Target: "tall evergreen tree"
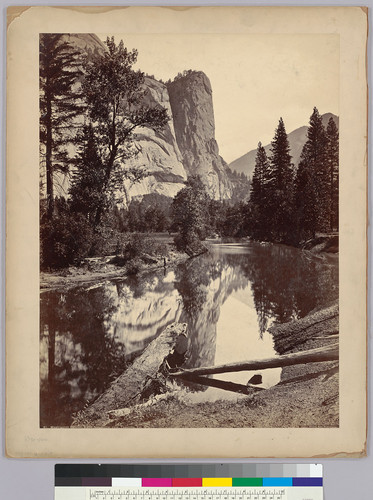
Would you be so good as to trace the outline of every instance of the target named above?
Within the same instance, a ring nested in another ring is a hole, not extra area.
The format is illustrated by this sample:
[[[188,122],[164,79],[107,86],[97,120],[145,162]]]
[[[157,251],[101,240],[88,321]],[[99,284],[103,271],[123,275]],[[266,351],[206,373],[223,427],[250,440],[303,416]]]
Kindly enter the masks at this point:
[[[73,136],[68,131],[74,119],[82,110],[79,87],[76,83],[81,74],[78,60],[80,53],[74,50],[69,43],[65,42],[62,34],[40,34],[40,71],[39,75],[40,85],[40,132],[41,154],[41,165],[45,170],[47,202],[47,212],[50,219],[53,213],[55,191],[54,186],[54,178],[57,171],[66,172],[69,159],[66,149],[67,144],[73,140]]]
[[[269,225],[271,232],[271,239],[274,241],[288,243],[292,241],[293,235],[293,221],[292,212],[293,190],[293,165],[291,161],[290,148],[285,126],[282,118],[280,118],[271,147],[270,165],[271,169],[268,185],[268,193],[269,199],[268,208],[271,214],[271,220]]]
[[[312,169],[309,163],[303,158],[301,158],[298,168],[295,181],[295,194],[294,209],[296,225],[296,240],[299,242],[310,237],[315,237],[317,226],[317,214],[318,212],[316,183]]]
[[[326,156],[327,140],[325,129],[322,122],[322,118],[315,106],[310,119],[307,135],[307,140],[302,150],[296,181],[296,199],[295,203],[297,215],[298,232],[298,236],[301,240],[310,236],[314,237],[316,232],[328,230],[330,218],[330,195],[328,169]]]
[[[260,141],[258,145],[250,193],[250,223],[251,233],[254,239],[263,240],[268,239],[268,229],[270,225],[270,216],[269,211],[270,201],[269,197],[270,193],[271,171],[266,152]]]
[[[98,211],[103,212],[108,206],[109,202],[108,197],[103,187],[105,181],[105,177],[98,151],[92,126],[84,127],[84,132],[81,134],[80,139],[79,153],[75,165],[75,169],[72,174],[71,186],[69,191],[70,197],[70,206],[72,211],[78,213],[83,214],[94,229],[97,224],[97,215]]]
[[[336,124],[332,117],[330,117],[326,130],[327,142],[327,147],[326,152],[329,180],[329,192],[330,214],[330,231],[338,230],[339,219],[338,214],[339,216],[339,132]]]
[[[138,127],[148,127],[158,130],[162,129],[169,120],[166,109],[158,105],[153,107],[144,105],[144,74],[139,71],[134,71],[132,67],[137,61],[137,50],[128,51],[124,46],[123,41],[116,45],[113,37],[106,40],[107,51],[102,54],[97,54],[86,63],[83,84],[83,91],[88,108],[88,115],[93,125],[93,129],[98,147],[98,152],[103,169],[104,179],[102,189],[112,194],[117,190],[123,190],[123,179],[127,178],[134,182],[144,175],[143,171],[137,168],[131,168],[125,165],[126,160],[135,154],[133,146],[134,132]],[[97,222],[99,222],[102,212],[97,210]]]

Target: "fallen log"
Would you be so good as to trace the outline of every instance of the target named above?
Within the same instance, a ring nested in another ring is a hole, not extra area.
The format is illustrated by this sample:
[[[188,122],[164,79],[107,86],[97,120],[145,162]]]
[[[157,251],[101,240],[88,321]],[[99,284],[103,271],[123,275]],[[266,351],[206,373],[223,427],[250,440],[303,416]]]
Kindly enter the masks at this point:
[[[213,387],[232,392],[244,394],[250,394],[252,390],[257,391],[266,390],[263,388],[255,385],[249,384],[245,385],[222,380],[205,377],[187,373],[182,372],[184,373],[176,378],[197,384],[205,386]],[[172,372],[170,375],[174,375]]]
[[[99,425],[100,420],[108,411],[127,406],[134,403],[135,399],[143,393],[148,381],[156,378],[159,372],[160,367],[166,358],[174,348],[178,338],[186,334],[186,324],[175,323],[169,326],[155,339],[149,344],[141,355],[135,359],[132,365],[112,383],[108,389],[101,395],[87,408],[79,413],[73,420],[72,427],[80,427],[88,424],[90,426]]]
[[[232,363],[215,366],[190,369],[187,369],[169,374],[175,377],[181,377],[187,374],[200,375],[256,370],[281,367],[299,364],[303,364],[313,362],[321,362],[337,360],[339,359],[339,344],[335,343],[327,347],[318,348],[300,352],[264,359]]]
[[[268,331],[273,336],[275,351],[281,355],[287,354],[294,349],[302,350],[311,349],[315,345],[307,345],[308,342],[312,341],[315,337],[328,335],[339,331],[339,312],[338,303],[324,309],[313,312],[302,318],[285,323],[271,326]]]

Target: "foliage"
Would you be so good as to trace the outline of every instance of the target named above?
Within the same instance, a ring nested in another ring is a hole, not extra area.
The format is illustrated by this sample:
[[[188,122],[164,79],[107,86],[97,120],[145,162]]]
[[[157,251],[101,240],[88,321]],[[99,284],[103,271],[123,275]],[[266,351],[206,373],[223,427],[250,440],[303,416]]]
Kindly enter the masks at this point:
[[[171,216],[171,207],[172,199],[163,195],[160,195],[156,193],[151,193],[143,197],[142,200],[132,200],[129,205],[127,215],[127,230],[134,232],[159,232],[168,231],[172,223]]]
[[[278,127],[276,129],[274,138],[271,144],[271,154],[269,160],[271,169],[267,184],[266,191],[268,198],[267,206],[270,217],[267,222],[271,241],[286,243],[291,243],[294,224],[292,211],[293,207],[293,165],[291,162],[290,148],[283,120],[280,118]]]
[[[247,201],[250,195],[251,184],[251,180],[246,176],[244,172],[239,173],[234,170],[233,171],[226,165],[226,170],[227,174],[232,186],[233,190],[231,200],[234,203],[242,201]]]
[[[263,240],[268,239],[268,230],[270,223],[271,214],[269,208],[271,205],[270,192],[271,174],[272,174],[269,162],[264,148],[261,142],[259,142],[257,152],[255,165],[251,187],[250,196],[251,226],[251,234],[254,239]]]
[[[173,82],[175,82],[181,79],[194,73],[196,73],[196,71],[194,70],[188,69],[190,70],[184,70],[183,72],[179,72],[174,78],[171,82],[171,79],[170,79],[166,81],[166,86],[170,85]]]
[[[136,153],[133,148],[134,132],[138,127],[147,127],[157,130],[161,130],[169,119],[166,110],[160,106],[149,107],[143,104],[144,91],[143,87],[144,75],[141,71],[134,71],[132,67],[137,61],[137,50],[128,51],[124,46],[123,41],[116,45],[113,37],[106,40],[107,51],[102,54],[97,54],[85,63],[85,76],[82,86],[87,108],[87,113],[91,123],[97,146],[98,156],[102,165],[103,172],[102,191],[113,197],[116,191],[123,192],[123,179],[129,179],[132,183],[140,180],[146,174],[143,170],[126,166],[126,161]],[[97,223],[101,215],[101,210],[97,211]]]
[[[220,234],[225,237],[243,237],[248,235],[249,231],[249,227],[248,223],[249,219],[249,204],[242,202],[240,202],[233,205],[228,205],[225,214],[225,218],[220,225]]]
[[[327,140],[326,155],[329,180],[329,192],[330,214],[330,231],[338,230],[339,220],[338,212],[339,190],[339,133],[335,122],[332,117],[329,120],[326,131]]]
[[[119,266],[126,266],[126,270],[127,274],[135,274],[144,262],[153,264],[156,263],[158,258],[165,258],[168,254],[168,249],[167,244],[160,242],[141,233],[126,233],[121,249],[117,250],[116,255],[110,262]]]
[[[70,206],[72,211],[84,215],[89,223],[93,228],[97,227],[100,221],[101,215],[110,207],[110,201],[107,194],[104,189],[105,177],[103,166],[100,159],[96,142],[92,126],[85,127],[80,137],[81,143],[76,161],[76,167],[72,175],[71,186],[69,191],[70,197]]]
[[[78,261],[87,255],[92,245],[93,234],[90,226],[86,218],[81,214],[72,214],[65,199],[56,198],[54,212],[51,218],[45,214],[41,221],[40,235],[41,245],[41,269],[56,268],[62,268]]]
[[[39,75],[40,85],[40,122],[41,168],[45,170],[47,202],[48,203],[47,212],[50,219],[53,212],[55,191],[54,187],[55,173],[61,171],[66,173],[68,169],[69,157],[66,147],[68,143],[74,140],[73,125],[74,118],[82,112],[81,96],[77,82],[81,75],[78,59],[81,54],[72,48],[69,43],[62,41],[63,34],[40,34],[40,71]]]
[[[235,230],[230,232],[247,234],[255,240],[277,242],[289,244],[297,244],[310,238],[314,238],[317,232],[333,231],[338,228],[338,182],[339,148],[338,129],[333,119],[329,120],[327,131],[325,131],[319,111],[314,107],[307,134],[307,140],[304,145],[296,174],[294,175],[291,160],[289,144],[283,121],[281,118],[271,145],[271,154],[269,160],[260,142],[258,146],[255,168],[251,186],[249,203],[240,211],[245,221],[239,231]],[[234,220],[234,214],[227,212],[225,226],[238,225]],[[233,223],[228,224],[228,216]],[[228,233],[227,228],[222,232]]]
[[[200,247],[200,241],[205,239],[208,233],[208,208],[210,199],[204,186],[199,176],[192,176],[187,180],[185,188],[179,191],[175,197],[172,204],[172,211],[174,224],[180,234],[175,239],[175,243],[180,250],[187,250],[194,254]]]
[[[330,191],[327,158],[327,138],[320,114],[315,107],[310,118],[310,124],[308,129],[307,140],[302,150],[301,157],[296,178],[296,189],[295,206],[297,218],[298,236],[299,240],[315,237],[316,231],[326,231],[329,227],[331,204],[329,195]]]

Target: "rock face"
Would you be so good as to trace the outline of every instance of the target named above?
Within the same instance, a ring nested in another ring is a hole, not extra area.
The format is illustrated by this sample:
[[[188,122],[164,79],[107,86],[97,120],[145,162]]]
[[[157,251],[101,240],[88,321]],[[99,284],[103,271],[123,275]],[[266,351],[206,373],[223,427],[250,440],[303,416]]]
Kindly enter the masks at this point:
[[[99,39],[97,35],[93,34],[88,34],[84,33],[80,34],[75,33],[73,34],[64,34],[62,40],[74,46],[75,49],[80,51],[89,57],[93,55],[103,53],[106,49],[104,43]]]
[[[147,172],[147,176],[140,182],[131,185],[128,181],[125,181],[126,190],[130,198],[152,193],[156,193],[171,197],[174,197],[179,190],[184,187],[184,183],[187,178],[187,174],[182,162],[182,157],[177,144],[168,92],[166,86],[152,78],[145,77],[145,93],[143,101],[144,105],[152,107],[159,105],[166,109],[171,119],[162,131],[156,132],[149,128],[139,128],[136,132],[136,136],[135,147],[137,151],[137,155],[129,161],[130,166],[144,168]]]
[[[233,190],[232,184],[228,177],[225,163],[219,155],[219,150],[215,138],[211,84],[203,72],[189,72],[188,74],[167,86],[153,78],[146,77],[144,84],[144,100],[142,104],[151,106],[160,105],[167,110],[170,119],[164,130],[156,132],[148,128],[137,128],[134,146],[137,151],[136,157],[125,161],[132,167],[138,167],[145,170],[147,175],[142,181],[131,184],[129,180],[124,180],[125,194],[123,201],[126,205],[133,198],[140,198],[146,194],[157,193],[173,198],[179,190],[183,188],[188,176],[198,174],[207,188],[209,195],[215,199],[224,199],[231,198]],[[68,42],[85,57],[92,58],[97,54],[101,54],[106,50],[105,46],[95,34],[65,34],[63,40]],[[63,176],[57,181],[61,188],[58,194],[66,196],[69,188],[69,179]],[[70,148],[71,157],[75,155],[76,149]]]
[[[168,85],[168,89],[177,143],[182,155],[183,163],[188,175],[199,175],[206,186],[211,197],[215,199],[226,199],[232,196],[232,187],[227,175],[226,168],[222,159],[219,155],[219,149],[215,137],[215,128],[211,85],[209,80],[203,72],[190,72],[185,76],[177,79]]]

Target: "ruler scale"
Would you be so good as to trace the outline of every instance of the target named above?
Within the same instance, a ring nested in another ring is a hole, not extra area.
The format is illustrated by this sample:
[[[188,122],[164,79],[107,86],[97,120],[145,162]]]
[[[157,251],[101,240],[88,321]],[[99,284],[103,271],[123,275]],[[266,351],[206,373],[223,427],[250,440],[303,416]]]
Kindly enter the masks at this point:
[[[285,488],[258,488],[254,487],[233,493],[227,490],[221,491],[218,489],[210,489],[207,491],[187,491],[183,490],[174,493],[167,490],[143,493],[114,487],[106,489],[102,488],[87,488],[86,495],[86,500],[246,500],[244,499],[253,500],[283,500],[287,498]]]
[[[323,500],[323,492],[322,466],[317,464],[194,464],[189,467],[181,464],[163,465],[155,464],[130,466],[112,464],[100,465],[68,465],[62,464],[55,467],[55,500]]]

